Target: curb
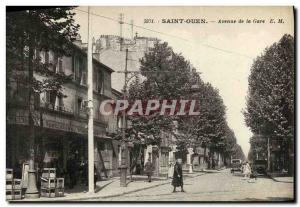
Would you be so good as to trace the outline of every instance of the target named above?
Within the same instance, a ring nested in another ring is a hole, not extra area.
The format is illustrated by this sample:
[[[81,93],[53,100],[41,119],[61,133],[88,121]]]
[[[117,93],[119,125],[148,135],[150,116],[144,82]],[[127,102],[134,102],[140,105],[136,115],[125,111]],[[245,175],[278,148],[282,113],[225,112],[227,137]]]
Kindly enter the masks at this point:
[[[282,181],[278,180],[275,178],[269,175],[267,176],[273,180],[273,181],[283,183],[295,183],[292,181]]]
[[[272,175],[268,173],[266,174],[267,176],[268,177],[274,181],[276,182],[287,183],[294,183],[294,181],[281,181],[276,179],[275,177],[271,176]]]

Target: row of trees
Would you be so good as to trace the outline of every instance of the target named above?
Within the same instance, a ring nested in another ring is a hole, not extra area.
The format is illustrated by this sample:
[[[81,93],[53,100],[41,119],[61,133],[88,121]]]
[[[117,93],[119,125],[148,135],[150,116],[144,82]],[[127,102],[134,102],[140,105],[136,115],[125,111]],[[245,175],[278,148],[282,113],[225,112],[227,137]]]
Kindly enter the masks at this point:
[[[244,113],[247,126],[250,128],[254,135],[250,140],[251,146],[249,154],[251,159],[261,155],[266,156],[267,145],[267,139],[271,142],[276,139],[279,144],[280,148],[288,154],[291,154],[293,150],[294,134],[294,99],[295,82],[294,59],[294,38],[290,35],[286,34],[277,42],[265,49],[262,55],[256,58],[251,68],[251,73],[249,77],[249,88],[247,102],[247,107]],[[288,159],[287,158],[286,162],[293,161]]]
[[[160,111],[147,116],[133,116],[129,117],[131,127],[126,130],[127,140],[134,143],[155,144],[159,145],[162,141],[161,131],[173,134],[176,138],[176,143],[178,148],[184,152],[188,148],[195,148],[199,146],[210,149],[211,158],[214,152],[219,152],[228,157],[233,156],[244,159],[244,156],[239,145],[237,144],[235,134],[228,126],[226,119],[226,108],[220,95],[217,89],[210,84],[203,81],[200,76],[187,60],[180,54],[176,54],[166,42],[157,42],[144,56],[140,61],[140,72],[144,77],[136,77],[130,84],[127,97],[129,101],[150,99],[163,100],[197,100],[197,108],[201,114],[197,115],[177,115],[172,116],[164,115],[160,115]],[[174,120],[178,126],[174,131]]]

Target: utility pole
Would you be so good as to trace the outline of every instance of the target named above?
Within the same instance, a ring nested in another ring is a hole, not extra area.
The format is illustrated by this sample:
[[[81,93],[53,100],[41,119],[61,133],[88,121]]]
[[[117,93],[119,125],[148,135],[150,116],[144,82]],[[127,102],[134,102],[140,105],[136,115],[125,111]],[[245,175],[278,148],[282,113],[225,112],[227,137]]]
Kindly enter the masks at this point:
[[[88,62],[88,75],[87,79],[88,93],[88,107],[87,105],[88,111],[88,187],[89,193],[93,193],[95,192],[94,185],[94,140],[93,119],[93,79],[92,50],[92,44],[91,23],[92,17],[90,14],[90,7],[88,7],[88,58],[87,56]]]
[[[123,43],[123,38],[122,27],[124,23],[123,19],[124,17],[123,13],[120,13],[119,17],[120,31],[120,51],[122,51],[123,47],[122,49]]]
[[[39,198],[39,193],[37,187],[36,173],[35,166],[35,147],[36,149],[35,137],[34,115],[35,108],[33,102],[33,91],[31,87],[30,88],[28,96],[28,121],[30,133],[29,135],[30,153],[29,162],[28,179],[27,190],[26,188],[25,197],[31,199],[35,198]],[[28,69],[29,81],[32,85],[33,81],[33,68],[32,61],[31,61],[34,54],[34,50],[33,47],[34,42],[33,37],[29,37],[29,54]]]
[[[132,41],[134,37],[133,36],[133,30],[134,20],[131,20],[130,24],[131,28],[131,39]]]
[[[270,169],[271,162],[270,157],[270,139],[268,136],[267,143],[267,162],[268,160],[267,165],[267,170],[269,173]]]
[[[127,153],[125,140],[126,138],[126,112],[124,109],[123,113],[122,126],[122,136],[121,155],[121,166],[119,167],[120,169],[120,186],[122,187],[126,187],[127,183],[127,165],[126,161]],[[123,99],[125,103],[125,101],[127,97],[127,92],[128,72],[127,68],[128,56],[128,49],[126,49],[125,68],[124,75],[125,73],[125,80],[123,92]]]

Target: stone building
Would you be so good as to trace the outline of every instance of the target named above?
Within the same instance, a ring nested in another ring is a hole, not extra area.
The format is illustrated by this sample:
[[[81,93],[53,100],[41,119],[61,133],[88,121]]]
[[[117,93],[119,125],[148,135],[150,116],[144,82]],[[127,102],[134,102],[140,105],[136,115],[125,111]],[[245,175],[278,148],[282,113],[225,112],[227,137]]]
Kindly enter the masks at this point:
[[[99,61],[112,68],[116,71],[124,71],[125,67],[125,62],[126,56],[125,49],[127,48],[129,51],[128,56],[127,67],[129,71],[139,71],[140,64],[139,60],[143,57],[145,52],[149,50],[149,48],[153,47],[158,40],[156,38],[142,37],[137,35],[132,39],[122,38],[122,48],[120,43],[121,39],[120,36],[112,35],[101,35],[94,40],[94,57],[98,59]],[[120,91],[124,88],[124,74],[120,73],[113,73],[111,77],[112,79],[112,87],[117,90]]]
[[[47,91],[36,95],[35,102],[34,122],[35,132],[36,167],[40,169],[44,167],[56,167],[58,172],[62,174],[66,173],[66,166],[69,155],[74,155],[79,168],[80,164],[87,161],[87,115],[86,111],[87,89],[87,63],[86,44],[82,44],[79,37],[74,44],[72,56],[59,58],[51,51],[43,51],[39,53],[42,63],[51,63],[55,66],[52,69],[54,73],[61,73],[72,76],[72,81],[63,85],[63,92],[67,97],[59,97],[54,91]],[[94,118],[95,154],[95,164],[99,179],[108,178],[119,174],[118,166],[119,166],[120,143],[114,141],[110,135],[114,133],[118,126],[118,117],[113,115],[105,116],[100,114],[99,108],[102,101],[108,99],[118,99],[121,93],[111,88],[111,74],[115,71],[94,58],[93,60]],[[24,162],[28,161],[29,155],[29,130],[28,111],[26,108],[26,99],[28,99],[28,92],[25,85],[17,80],[8,79],[7,87],[7,131],[6,146],[7,151],[6,162],[7,167],[20,171]],[[35,71],[33,76],[39,80],[47,78],[40,73]],[[80,176],[80,171],[78,168],[78,176]]]

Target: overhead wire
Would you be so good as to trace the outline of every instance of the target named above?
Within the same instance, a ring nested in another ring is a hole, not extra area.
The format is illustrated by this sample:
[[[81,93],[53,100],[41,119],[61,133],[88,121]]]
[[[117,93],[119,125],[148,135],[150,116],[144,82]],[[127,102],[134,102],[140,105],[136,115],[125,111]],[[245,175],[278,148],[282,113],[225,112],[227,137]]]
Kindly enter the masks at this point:
[[[131,26],[131,25],[137,28],[143,29],[149,31],[167,36],[169,36],[175,38],[180,39],[187,42],[189,42],[191,41],[184,38],[173,35],[163,32],[151,29],[138,25],[126,22],[123,21],[123,23]],[[202,43],[198,43],[202,46],[212,49],[220,51],[226,53],[240,56],[251,59],[253,58],[249,56],[241,53],[224,49],[220,48],[208,44]],[[119,21],[120,20],[116,19],[102,15],[94,13],[89,13],[92,15],[102,18],[106,19],[116,22],[120,23],[119,22]],[[80,9],[74,8],[74,10],[79,11],[84,13],[88,13],[89,12]]]

